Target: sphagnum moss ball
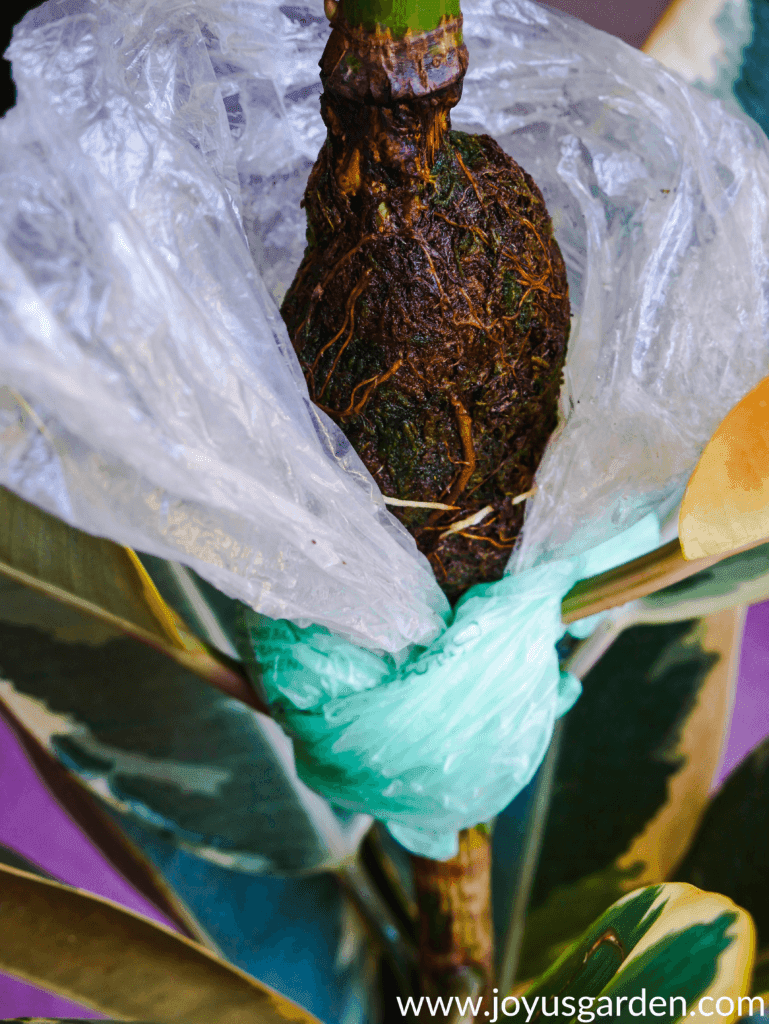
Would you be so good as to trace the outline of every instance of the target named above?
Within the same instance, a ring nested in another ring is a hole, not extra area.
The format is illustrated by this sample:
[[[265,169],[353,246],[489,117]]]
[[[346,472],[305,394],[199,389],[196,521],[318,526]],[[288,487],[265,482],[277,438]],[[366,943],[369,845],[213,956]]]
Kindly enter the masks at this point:
[[[457,506],[453,511],[390,507],[413,535],[451,602],[473,584],[499,579],[518,536],[525,506],[515,499],[529,490],[546,443],[555,426],[570,317],[565,267],[541,193],[529,175],[488,136],[451,131],[450,111],[459,99],[467,60],[459,31],[445,19],[439,29],[450,83],[424,95],[397,96],[405,87],[393,74],[377,79],[378,66],[404,67],[391,53],[409,46],[409,39],[379,38],[379,50],[338,18],[321,64],[324,87],[320,108],[328,133],[303,196],[308,222],[306,253],[281,309],[314,401],[338,423],[387,497]],[[422,51],[409,58],[434,70],[436,43],[423,35],[418,38]]]

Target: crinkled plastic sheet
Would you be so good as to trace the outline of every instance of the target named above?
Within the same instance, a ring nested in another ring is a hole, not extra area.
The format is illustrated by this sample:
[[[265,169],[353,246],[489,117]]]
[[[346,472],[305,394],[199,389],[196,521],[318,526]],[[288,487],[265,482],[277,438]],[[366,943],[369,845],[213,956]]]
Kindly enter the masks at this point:
[[[0,231],[2,270],[2,462],[2,482],[70,523],[153,554],[187,563],[220,589],[272,615],[319,620],[363,643],[394,650],[437,633],[448,605],[413,540],[386,509],[369,475],[338,429],[312,405],[278,310],[251,258],[241,214],[250,179],[264,173],[268,160],[294,160],[294,144],[270,70],[282,64],[276,46],[284,16],[275,9],[248,8],[247,32],[227,20],[242,49],[222,55],[208,14],[177,4],[74,2],[46,4],[26,18],[11,49],[21,101],[2,126]],[[247,132],[231,131],[226,117],[232,94],[217,83],[216,72],[242,76],[253,107]]]
[[[385,507],[370,478],[337,429],[311,406],[277,309],[302,255],[305,219],[298,202],[325,131],[318,113],[318,61],[328,30],[321,4],[144,2],[140,0],[49,0],[17,28],[10,53],[21,102],[0,126],[0,258],[2,262],[1,481],[79,527],[191,566],[216,586],[270,616],[318,623],[363,645],[393,652],[435,636],[448,609],[425,561]],[[521,568],[580,551],[618,533],[648,512],[673,510],[701,449],[722,416],[769,368],[767,333],[769,159],[761,133],[638,52],[570,18],[526,2],[482,0],[466,10],[466,37],[472,61],[454,126],[489,133],[531,173],[543,189],[568,266],[574,316],[563,397],[564,425],[546,452],[514,565]]]
[[[504,809],[531,779],[546,753],[555,720],[571,706],[581,691],[580,682],[560,668],[556,645],[565,632],[560,613],[561,600],[576,581],[653,550],[659,543],[659,524],[652,513],[621,534],[574,558],[554,561],[471,588],[458,603],[450,625],[428,649],[415,649],[402,666],[312,626],[304,629],[245,610],[244,626],[257,661],[260,681],[276,719],[293,738],[297,770],[304,782],[339,808],[371,814],[384,822],[399,843],[418,855],[442,859],[457,853],[457,831],[489,820]]]

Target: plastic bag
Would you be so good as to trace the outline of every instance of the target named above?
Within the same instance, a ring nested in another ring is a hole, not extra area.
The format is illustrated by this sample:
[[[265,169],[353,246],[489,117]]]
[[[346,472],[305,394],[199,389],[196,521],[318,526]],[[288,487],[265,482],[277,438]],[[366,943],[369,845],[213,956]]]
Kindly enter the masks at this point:
[[[571,707],[581,690],[578,680],[560,670],[556,644],[565,631],[560,614],[561,600],[576,581],[654,549],[659,543],[659,525],[651,514],[628,531],[581,556],[504,576],[501,581],[472,587],[457,604],[452,623],[430,647],[414,650],[402,666],[330,634],[321,627],[300,628],[246,611],[245,625],[250,646],[258,660],[259,677],[275,718],[292,737],[299,776],[335,806],[376,816],[402,845],[418,855],[441,859],[457,853],[456,831],[488,820],[504,809],[532,778],[548,747],[555,719]]]
[[[499,22],[499,32],[483,60],[498,68],[507,95],[482,83],[483,110],[462,110],[471,125],[485,127],[541,184],[566,259],[575,316],[562,397],[565,425],[552,439],[537,473],[538,495],[529,503],[522,542],[512,559],[518,568],[579,552],[621,531],[652,509],[663,519],[677,507],[700,452],[725,414],[769,370],[769,220],[765,209],[769,183],[768,143],[755,126],[634,49],[569,18],[520,3],[503,8],[516,14]],[[508,31],[517,36],[516,44],[510,52]]]
[[[388,650],[431,638],[442,627],[448,604],[410,536],[387,511],[370,477],[340,431],[312,403],[277,309],[251,259],[244,225],[235,144],[213,61],[232,71],[207,24],[213,9],[184,10],[180,5],[53,0],[27,16],[10,49],[21,102],[2,122],[0,226],[0,381],[6,387],[0,403],[1,482],[73,525],[161,557],[185,562],[220,589],[271,614],[322,621],[350,636]],[[262,113],[282,105],[265,77],[274,55],[256,6],[250,14],[250,86]],[[270,157],[294,157],[290,134],[281,142],[270,135],[269,117],[257,126],[255,145],[269,148]],[[239,24],[225,18],[230,33]]]
[[[49,0],[17,28],[10,53],[21,102],[0,124],[0,264],[2,268],[0,378],[0,481],[80,528],[191,566],[216,586],[268,615],[318,623],[362,645],[404,655],[410,643],[426,643],[439,633],[449,609],[412,541],[388,513],[366,472],[337,429],[311,405],[275,305],[291,280],[304,246],[304,216],[298,201],[325,132],[318,111],[318,61],[328,30],[320,2],[313,8],[254,2],[143,0]],[[515,565],[523,567],[584,550],[639,520],[649,509],[673,509],[701,448],[724,413],[768,370],[769,159],[760,133],[625,44],[553,11],[525,2],[483,0],[468,9],[465,30],[471,61],[455,127],[488,132],[529,171],[543,189],[568,266],[574,318],[563,396],[564,425],[545,454]]]

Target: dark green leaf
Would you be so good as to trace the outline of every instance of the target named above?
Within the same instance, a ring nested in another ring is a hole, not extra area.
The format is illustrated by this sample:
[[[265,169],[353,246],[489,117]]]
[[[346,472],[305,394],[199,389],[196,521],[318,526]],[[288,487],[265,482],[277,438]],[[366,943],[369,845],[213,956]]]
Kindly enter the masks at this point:
[[[53,877],[36,864],[30,861],[14,850],[0,843],[0,864],[2,864],[37,875],[44,878],[52,879]]]
[[[369,819],[337,817],[327,803],[301,785],[294,771],[290,744],[272,721],[212,688],[156,650],[127,637],[97,630],[73,608],[59,605],[18,585],[5,583],[0,604],[0,680],[0,698],[43,746],[88,785],[93,793],[197,853],[240,869],[284,873],[326,869],[352,856]]]
[[[723,896],[703,892],[693,887],[674,883],[641,889],[623,898],[602,914],[541,978],[536,980],[525,992],[529,1008],[537,1006],[537,1022],[545,1016],[568,1021],[575,1016],[575,1007],[629,1023],[639,1017],[651,1019],[644,1005],[654,998],[661,1000],[650,1016],[669,1023],[697,1016],[698,1001],[704,997],[717,1005],[719,999],[729,999],[734,1013],[719,1014],[719,1019],[737,1019],[740,998],[747,994],[754,947],[753,925],[748,915]]]
[[[760,949],[769,949],[769,740],[765,740],[726,781],[711,803],[685,859],[676,872],[676,879],[724,892],[751,913],[756,924]]]
[[[737,667],[735,655],[742,629],[742,611],[725,611],[701,621],[632,628],[622,635],[583,681],[584,693],[566,718],[553,796],[524,939],[519,977],[526,978],[540,972],[591,922],[627,890],[666,879],[680,860],[706,806],[710,785],[718,765]]]

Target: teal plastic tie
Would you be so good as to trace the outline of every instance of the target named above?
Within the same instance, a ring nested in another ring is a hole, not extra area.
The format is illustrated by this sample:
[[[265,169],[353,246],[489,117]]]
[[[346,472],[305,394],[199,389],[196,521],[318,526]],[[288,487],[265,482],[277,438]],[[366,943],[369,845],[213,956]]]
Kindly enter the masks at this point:
[[[403,663],[358,647],[319,626],[300,628],[286,620],[273,620],[252,611],[245,612],[245,625],[274,717],[293,739],[298,772],[303,781],[338,807],[365,812],[384,822],[393,836],[411,852],[436,859],[447,859],[457,851],[457,831],[488,820],[501,811],[529,782],[547,750],[555,720],[571,707],[581,691],[580,682],[560,669],[555,645],[566,631],[560,616],[561,600],[576,582],[650,551],[660,544],[657,517],[650,515],[624,533],[576,558],[550,563],[473,588],[457,603],[451,623],[429,648],[415,648]]]

